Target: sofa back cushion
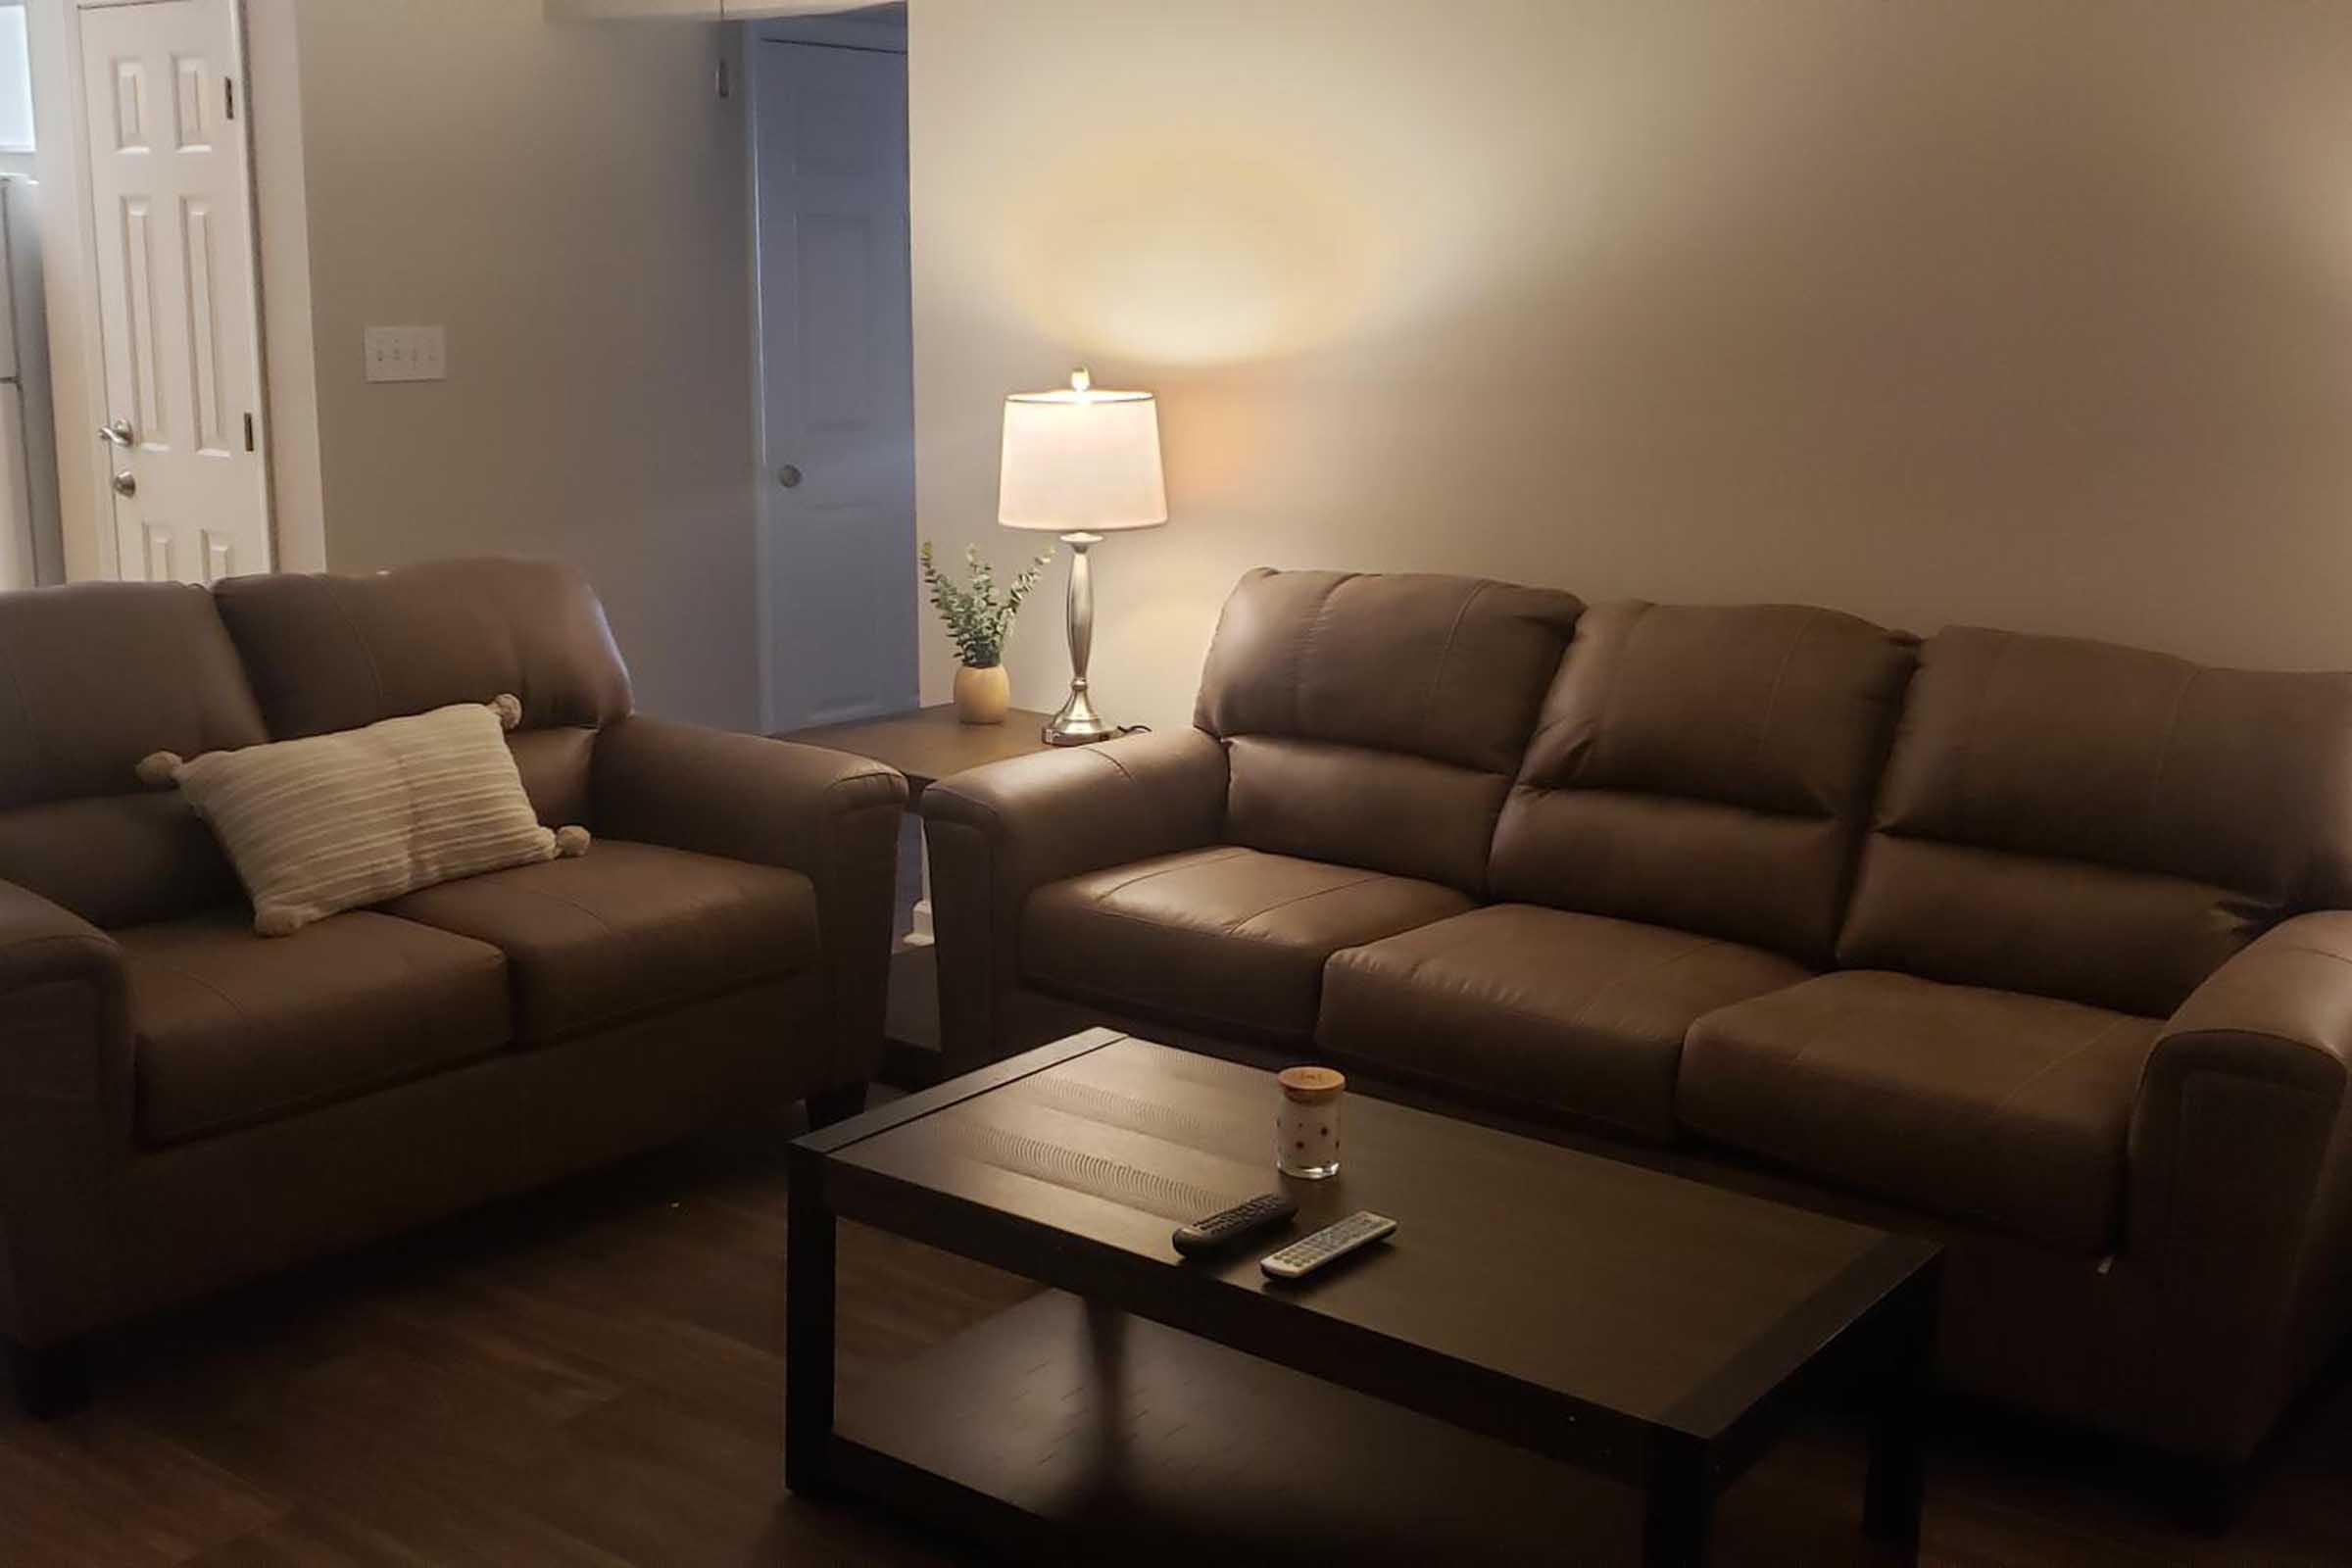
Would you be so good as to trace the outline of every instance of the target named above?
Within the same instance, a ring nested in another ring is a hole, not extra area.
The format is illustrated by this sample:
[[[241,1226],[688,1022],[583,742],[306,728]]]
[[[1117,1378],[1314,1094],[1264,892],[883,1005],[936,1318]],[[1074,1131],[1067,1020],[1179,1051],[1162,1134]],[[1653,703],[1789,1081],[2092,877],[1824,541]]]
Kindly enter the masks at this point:
[[[191,757],[265,740],[262,716],[211,596],[201,588],[173,583],[92,583],[0,594],[0,879],[18,883],[106,928],[176,916],[234,896],[235,882],[210,834],[182,804],[146,795],[134,773],[139,760],[160,749]]]
[[[1915,639],[1832,611],[1789,606],[1664,607],[1636,601],[1588,610],[1554,682],[1494,838],[1492,883],[1501,898],[1674,927],[1768,948],[1816,964],[1829,959],[1873,796],[1917,651]]]
[[[2352,676],[2212,669],[2160,654],[2074,639],[1956,627],[1929,640],[1906,708],[1839,953],[1840,962],[2080,1001],[2145,1015],[2166,1015],[2221,962],[2287,912],[2352,903]]]
[[[540,819],[551,825],[587,822],[587,781],[593,730],[631,711],[631,685],[598,599],[581,571],[563,564],[511,557],[433,562],[364,576],[283,575],[228,579],[216,587],[221,614],[244,660],[271,738],[282,740],[351,729],[512,692],[522,702],[522,724],[508,738]]]
[[[1483,891],[1494,822],[1582,604],[1566,592],[1454,576],[1261,570],[1247,573],[1225,605],[1200,688],[1195,723],[1226,741],[1231,759],[1227,837],[1252,848],[1437,881],[1472,892]]]

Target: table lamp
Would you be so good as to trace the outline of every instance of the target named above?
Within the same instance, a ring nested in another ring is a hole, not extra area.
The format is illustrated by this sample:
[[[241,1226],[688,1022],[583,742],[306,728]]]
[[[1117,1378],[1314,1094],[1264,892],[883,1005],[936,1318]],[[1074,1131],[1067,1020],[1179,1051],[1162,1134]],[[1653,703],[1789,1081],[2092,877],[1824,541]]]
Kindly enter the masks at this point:
[[[1155,527],[1167,521],[1155,402],[1149,392],[1097,390],[1084,368],[1073,371],[1068,389],[1010,395],[1004,407],[999,521],[1006,527],[1055,532],[1072,551],[1065,614],[1073,674],[1069,698],[1042,730],[1045,743],[1057,746],[1089,744],[1120,733],[1098,714],[1090,699],[1088,670],[1093,631],[1093,600],[1088,551],[1107,532]]]

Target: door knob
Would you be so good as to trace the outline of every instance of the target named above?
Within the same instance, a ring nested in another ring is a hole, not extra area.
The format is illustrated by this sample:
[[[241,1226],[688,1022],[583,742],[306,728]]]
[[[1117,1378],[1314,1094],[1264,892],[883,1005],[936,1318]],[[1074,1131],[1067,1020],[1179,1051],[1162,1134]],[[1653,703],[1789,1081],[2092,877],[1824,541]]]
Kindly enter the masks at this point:
[[[798,487],[804,477],[802,471],[796,465],[786,464],[779,469],[778,482],[783,487],[789,489]]]
[[[135,444],[135,431],[127,419],[118,419],[100,428],[99,437],[102,441],[119,448],[128,448]]]
[[[116,493],[126,498],[135,496],[138,488],[136,475],[128,471],[122,471],[114,474],[112,478],[112,487]]]

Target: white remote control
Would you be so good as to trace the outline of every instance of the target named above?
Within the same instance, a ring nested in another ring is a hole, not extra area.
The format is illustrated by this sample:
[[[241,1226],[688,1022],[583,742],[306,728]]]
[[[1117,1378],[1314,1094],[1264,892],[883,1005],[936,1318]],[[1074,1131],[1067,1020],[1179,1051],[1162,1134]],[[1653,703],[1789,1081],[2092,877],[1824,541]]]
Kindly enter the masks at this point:
[[[1396,1220],[1366,1210],[1342,1219],[1261,1259],[1261,1271],[1272,1279],[1297,1280],[1347,1254],[1391,1235],[1397,1227]]]

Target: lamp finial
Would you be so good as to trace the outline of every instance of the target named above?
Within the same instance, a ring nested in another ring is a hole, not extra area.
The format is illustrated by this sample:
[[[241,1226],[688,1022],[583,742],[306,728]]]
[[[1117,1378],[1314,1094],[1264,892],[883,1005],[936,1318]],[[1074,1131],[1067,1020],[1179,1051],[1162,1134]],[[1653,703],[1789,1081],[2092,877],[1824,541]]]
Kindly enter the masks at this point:
[[[1091,389],[1092,381],[1090,370],[1083,367],[1078,367],[1071,372],[1070,383],[1073,390],[1079,393],[1085,393]]]

